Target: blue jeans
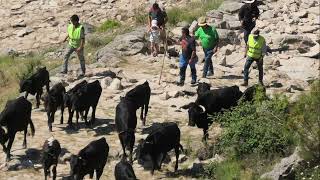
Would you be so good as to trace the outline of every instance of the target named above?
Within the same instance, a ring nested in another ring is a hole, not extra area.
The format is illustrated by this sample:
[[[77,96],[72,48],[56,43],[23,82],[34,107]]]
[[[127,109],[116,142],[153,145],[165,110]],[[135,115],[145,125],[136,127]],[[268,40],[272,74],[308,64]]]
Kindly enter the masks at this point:
[[[188,61],[190,61],[184,57],[182,56],[184,55],[180,55],[179,62],[180,74],[179,72],[180,78],[180,82],[184,82],[185,80],[186,68],[187,70],[188,65],[190,66],[192,79],[194,81],[196,81],[197,77],[196,72],[196,68],[195,66],[196,62],[189,63]]]
[[[213,49],[203,49],[205,55],[205,59],[203,71],[203,77],[206,77],[208,73],[214,74],[213,73],[213,66],[212,59],[213,53],[214,55]]]
[[[244,81],[248,81],[249,77],[249,69],[251,65],[254,61],[256,61],[259,73],[259,81],[262,82],[263,80],[263,60],[261,59],[256,59],[249,57],[248,56],[244,67]]]

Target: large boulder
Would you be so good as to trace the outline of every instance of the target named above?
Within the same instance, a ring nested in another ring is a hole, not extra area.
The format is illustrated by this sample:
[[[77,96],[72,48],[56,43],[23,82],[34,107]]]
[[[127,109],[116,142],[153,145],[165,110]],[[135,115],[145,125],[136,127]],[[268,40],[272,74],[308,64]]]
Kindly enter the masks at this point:
[[[272,171],[269,172],[262,175],[261,178],[264,179],[278,180],[281,179],[294,179],[294,167],[298,165],[301,161],[302,163],[302,158],[298,155],[299,151],[296,149],[294,153],[290,156],[282,159],[281,162],[275,165]]]
[[[224,1],[218,9],[218,10],[230,13],[234,13],[238,12],[243,4],[239,2],[233,1]]]
[[[232,44],[239,44],[240,42],[240,40],[236,32],[232,30],[222,29],[217,29],[217,30],[220,40],[221,45]]]

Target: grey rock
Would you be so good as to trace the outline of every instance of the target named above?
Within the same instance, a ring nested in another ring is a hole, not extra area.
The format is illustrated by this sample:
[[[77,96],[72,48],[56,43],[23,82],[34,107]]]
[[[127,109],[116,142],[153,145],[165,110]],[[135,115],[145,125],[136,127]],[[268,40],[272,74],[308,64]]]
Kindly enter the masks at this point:
[[[217,29],[218,35],[219,33],[219,37],[221,44],[221,45],[232,44],[236,44],[240,43],[240,39],[238,37],[235,31],[223,29]]]
[[[294,17],[303,18],[307,18],[308,16],[308,11],[304,11],[306,10],[302,11],[296,12],[292,14]]]
[[[162,100],[168,100],[170,97],[168,93],[169,92],[165,92],[158,97]]]
[[[114,80],[110,77],[107,77],[101,80],[102,88],[106,88],[110,86],[113,81]]]
[[[119,63],[123,60],[119,58],[119,56],[116,51],[108,47],[105,47],[97,51],[95,57],[96,55],[96,61],[99,62],[105,63],[108,67],[116,67],[118,63]]]
[[[270,85],[269,83],[269,87],[278,88],[284,87],[283,86],[283,84],[275,80],[273,81],[271,81]]]
[[[215,19],[219,19],[222,20],[224,15],[221,11],[216,10],[212,10],[206,13],[207,17]]]
[[[189,171],[194,175],[199,174],[204,172],[204,167],[202,163],[198,160],[198,159],[194,161],[192,165],[187,168],[191,170]]]
[[[27,27],[23,29],[19,31],[18,30],[17,36],[19,37],[23,37],[35,31],[31,28],[29,27]]]
[[[96,31],[95,30],[96,27],[88,23],[82,23],[83,26],[86,34],[90,34]]]
[[[19,19],[15,21],[10,25],[14,28],[21,27],[26,27],[26,24],[24,20],[23,19]]]
[[[262,175],[261,178],[263,179],[267,178],[268,179],[276,180],[283,179],[292,179],[292,176],[294,172],[294,167],[299,164],[298,163],[302,162],[303,159],[299,156],[299,151],[297,147],[295,151],[291,156],[282,159],[281,162],[275,165],[272,171],[269,172]]]
[[[114,78],[112,82],[108,88],[112,90],[121,90],[123,88],[121,82],[121,80],[120,80],[116,78],[115,79]]]
[[[233,30],[239,30],[243,27],[242,26],[240,21],[229,21],[228,24],[228,29]]]
[[[260,15],[259,19],[262,20],[266,20],[271,19],[275,17],[275,15],[274,11],[270,10],[269,10],[265,12]]]
[[[230,1],[224,1],[218,9],[218,10],[223,11],[230,13],[234,13],[238,12],[243,4],[238,2]]]

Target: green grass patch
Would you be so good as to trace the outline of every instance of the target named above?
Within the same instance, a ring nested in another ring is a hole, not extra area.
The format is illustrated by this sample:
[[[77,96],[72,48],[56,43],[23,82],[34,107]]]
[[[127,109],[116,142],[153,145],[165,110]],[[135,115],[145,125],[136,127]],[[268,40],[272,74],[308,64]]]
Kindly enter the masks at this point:
[[[116,29],[120,27],[121,25],[121,23],[119,21],[115,20],[107,20],[101,24],[97,29],[98,32],[104,32]]]
[[[182,7],[174,7],[170,9],[167,10],[168,20],[169,24],[171,25],[175,25],[180,22],[185,21],[190,23],[194,20],[198,20],[197,19],[202,16],[205,16],[207,12],[211,10],[216,9],[220,6],[223,1],[224,0],[208,0],[205,2],[197,1],[188,3],[186,6]]]

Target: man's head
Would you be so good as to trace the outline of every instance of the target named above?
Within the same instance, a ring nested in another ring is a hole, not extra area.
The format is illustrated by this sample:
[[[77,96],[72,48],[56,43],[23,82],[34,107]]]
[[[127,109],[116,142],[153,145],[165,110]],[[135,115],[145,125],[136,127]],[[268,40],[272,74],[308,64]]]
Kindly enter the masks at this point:
[[[204,27],[208,26],[206,17],[200,17],[198,20],[198,24],[200,27]]]
[[[257,29],[253,31],[253,35],[255,39],[259,37],[260,31],[261,30]]]
[[[158,10],[159,8],[159,4],[155,2],[152,7],[153,7],[154,10]]]
[[[78,25],[79,23],[79,19],[78,15],[72,15],[70,19],[71,23],[74,25]]]
[[[257,4],[256,5],[257,1],[258,0],[244,0],[246,1],[242,1],[247,4],[249,4],[252,8],[252,6],[256,6]]]
[[[182,30],[182,36],[185,37],[190,36],[189,29],[188,27],[183,27]]]

